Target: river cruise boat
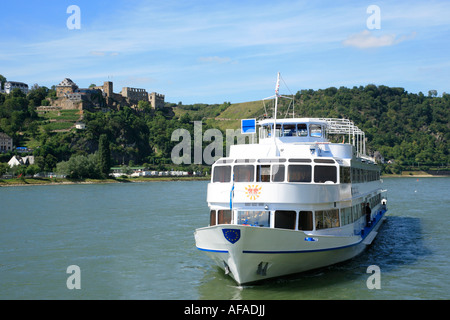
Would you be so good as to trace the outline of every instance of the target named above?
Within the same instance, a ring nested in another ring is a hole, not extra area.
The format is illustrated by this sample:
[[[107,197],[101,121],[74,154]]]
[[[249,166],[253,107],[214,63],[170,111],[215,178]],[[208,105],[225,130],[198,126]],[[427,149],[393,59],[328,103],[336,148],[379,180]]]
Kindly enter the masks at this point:
[[[258,133],[258,143],[231,146],[229,156],[217,160],[212,167],[211,179],[207,189],[207,202],[210,209],[210,225],[194,231],[196,247],[207,254],[211,259],[240,285],[319,268],[351,259],[361,253],[375,238],[387,211],[380,171],[374,160],[365,154],[365,134],[348,119],[302,118],[274,119],[242,121],[244,131]],[[278,76],[275,99],[275,116],[277,107],[279,80]]]

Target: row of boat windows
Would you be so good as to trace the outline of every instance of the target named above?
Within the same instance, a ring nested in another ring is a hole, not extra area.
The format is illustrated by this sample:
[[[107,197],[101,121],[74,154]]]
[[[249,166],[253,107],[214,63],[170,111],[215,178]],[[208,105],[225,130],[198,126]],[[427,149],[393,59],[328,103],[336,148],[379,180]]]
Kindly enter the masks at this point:
[[[372,170],[362,169],[351,167],[345,167],[341,166],[340,169],[340,182],[343,183],[359,183],[380,180],[380,171],[378,170]]]
[[[279,210],[275,210],[274,228],[309,231],[340,227],[354,222],[365,215],[365,204],[361,203],[353,206],[339,209],[334,209],[311,211]],[[261,227],[270,227],[270,211],[265,210],[261,211],[254,211],[250,210],[246,211],[236,210],[236,220],[238,225],[247,225]],[[232,210],[210,210],[210,227],[219,224],[232,224]],[[376,195],[368,200],[371,209],[381,202],[381,195]]]
[[[312,182],[313,176],[316,183],[324,183],[328,181],[335,183],[337,182],[337,166],[328,166],[318,165],[314,166],[308,165],[288,165],[273,164],[271,165],[256,165],[258,166],[250,165],[220,166],[215,166],[213,173],[213,182],[231,182],[232,178],[234,182],[282,182],[286,181],[291,182]]]
[[[303,123],[296,124],[276,124],[276,137],[297,137],[295,136],[302,137],[308,137],[308,129],[307,124]],[[309,124],[309,136],[316,138],[321,138],[323,135],[323,127],[319,124]],[[262,125],[260,132],[260,138],[267,138],[271,137],[273,129],[273,124],[269,125]]]
[[[258,165],[247,164],[243,165],[227,165],[215,166],[213,169],[212,182],[226,183],[231,181],[238,182],[299,182],[308,183],[312,182],[319,183],[337,183],[338,179],[338,172],[336,166],[328,165],[288,164],[290,165],[278,164],[264,164]],[[363,182],[374,181],[380,178],[378,171],[346,167],[340,167],[340,183]]]

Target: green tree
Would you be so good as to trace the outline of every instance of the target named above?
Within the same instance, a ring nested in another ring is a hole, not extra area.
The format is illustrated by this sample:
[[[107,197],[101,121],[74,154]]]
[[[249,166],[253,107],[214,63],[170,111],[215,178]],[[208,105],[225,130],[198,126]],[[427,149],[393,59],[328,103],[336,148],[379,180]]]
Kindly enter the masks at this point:
[[[40,170],[39,171],[39,166],[35,164],[31,165],[29,165],[26,170],[26,174],[32,176],[33,176],[39,172]]]
[[[147,101],[142,100],[138,102],[138,110],[145,112],[150,112],[151,110],[151,106],[149,102]]]
[[[77,179],[94,178],[100,178],[100,173],[98,167],[98,153],[87,155],[74,155],[67,161],[59,162],[57,165],[57,173],[66,175],[69,178]]]
[[[46,87],[39,87],[36,83],[32,88],[28,94],[27,99],[29,100],[29,104],[34,107],[42,105],[41,104],[41,103],[46,97],[48,93],[48,88]]]
[[[10,168],[8,164],[6,163],[0,163],[0,176],[8,172]]]
[[[4,83],[6,82],[6,78],[2,75],[0,73],[0,89],[3,90],[4,90]]]
[[[99,150],[98,148],[99,157],[98,155],[99,167],[100,173],[103,178],[107,178],[109,176],[111,165],[111,155],[109,141],[106,134],[102,134],[100,137],[99,142]]]
[[[47,155],[45,158],[45,165],[44,170],[47,171],[53,171],[57,164],[57,158],[51,154],[47,154]],[[38,165],[39,167],[39,164]]]
[[[43,156],[35,156],[35,165],[37,165],[39,169],[39,171],[44,171],[45,167],[45,160]]]

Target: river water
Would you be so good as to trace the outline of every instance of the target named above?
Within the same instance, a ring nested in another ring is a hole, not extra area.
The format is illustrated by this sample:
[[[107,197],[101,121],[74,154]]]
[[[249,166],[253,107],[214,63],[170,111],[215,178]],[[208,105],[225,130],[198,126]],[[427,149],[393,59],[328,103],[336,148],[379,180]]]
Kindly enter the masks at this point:
[[[208,224],[209,216],[206,201],[207,181],[192,181],[75,185],[61,185],[10,187],[0,188],[0,299],[135,299],[170,300],[235,299],[258,300],[321,299],[450,299],[450,178],[384,178],[384,188],[388,189],[388,212],[387,219],[373,244],[362,254],[352,260],[333,266],[305,273],[272,280],[253,286],[238,286],[220,270],[201,252],[195,248],[193,231]],[[367,272],[370,265],[378,265],[380,289],[368,289],[367,281],[372,274]],[[79,266],[79,272],[68,271],[68,266]],[[80,283],[80,289],[68,289],[71,284]]]

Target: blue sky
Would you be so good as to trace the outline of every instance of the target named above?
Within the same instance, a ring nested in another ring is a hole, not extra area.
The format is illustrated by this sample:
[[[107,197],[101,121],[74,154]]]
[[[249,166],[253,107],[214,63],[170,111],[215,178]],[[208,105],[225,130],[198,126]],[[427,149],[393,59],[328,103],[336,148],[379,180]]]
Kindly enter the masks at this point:
[[[93,83],[99,85],[109,80],[114,82],[114,91],[119,92],[124,85],[166,94],[166,101],[177,103],[220,103],[227,101],[234,103],[261,99],[273,94],[277,71],[281,73],[287,88],[282,86],[282,93],[294,93],[302,89],[315,89],[344,86],[349,87],[371,84],[405,88],[409,92],[434,90],[450,93],[450,1],[336,1],[276,1],[220,0],[174,1],[112,0],[86,1],[68,0],[38,1],[3,1],[0,16],[0,73],[10,80],[50,87],[69,77],[81,87],[87,87]],[[73,15],[66,10],[71,4],[80,7],[80,29],[69,29],[66,22]],[[366,11],[371,4],[380,8],[380,29],[370,29],[367,24],[374,13]]]

